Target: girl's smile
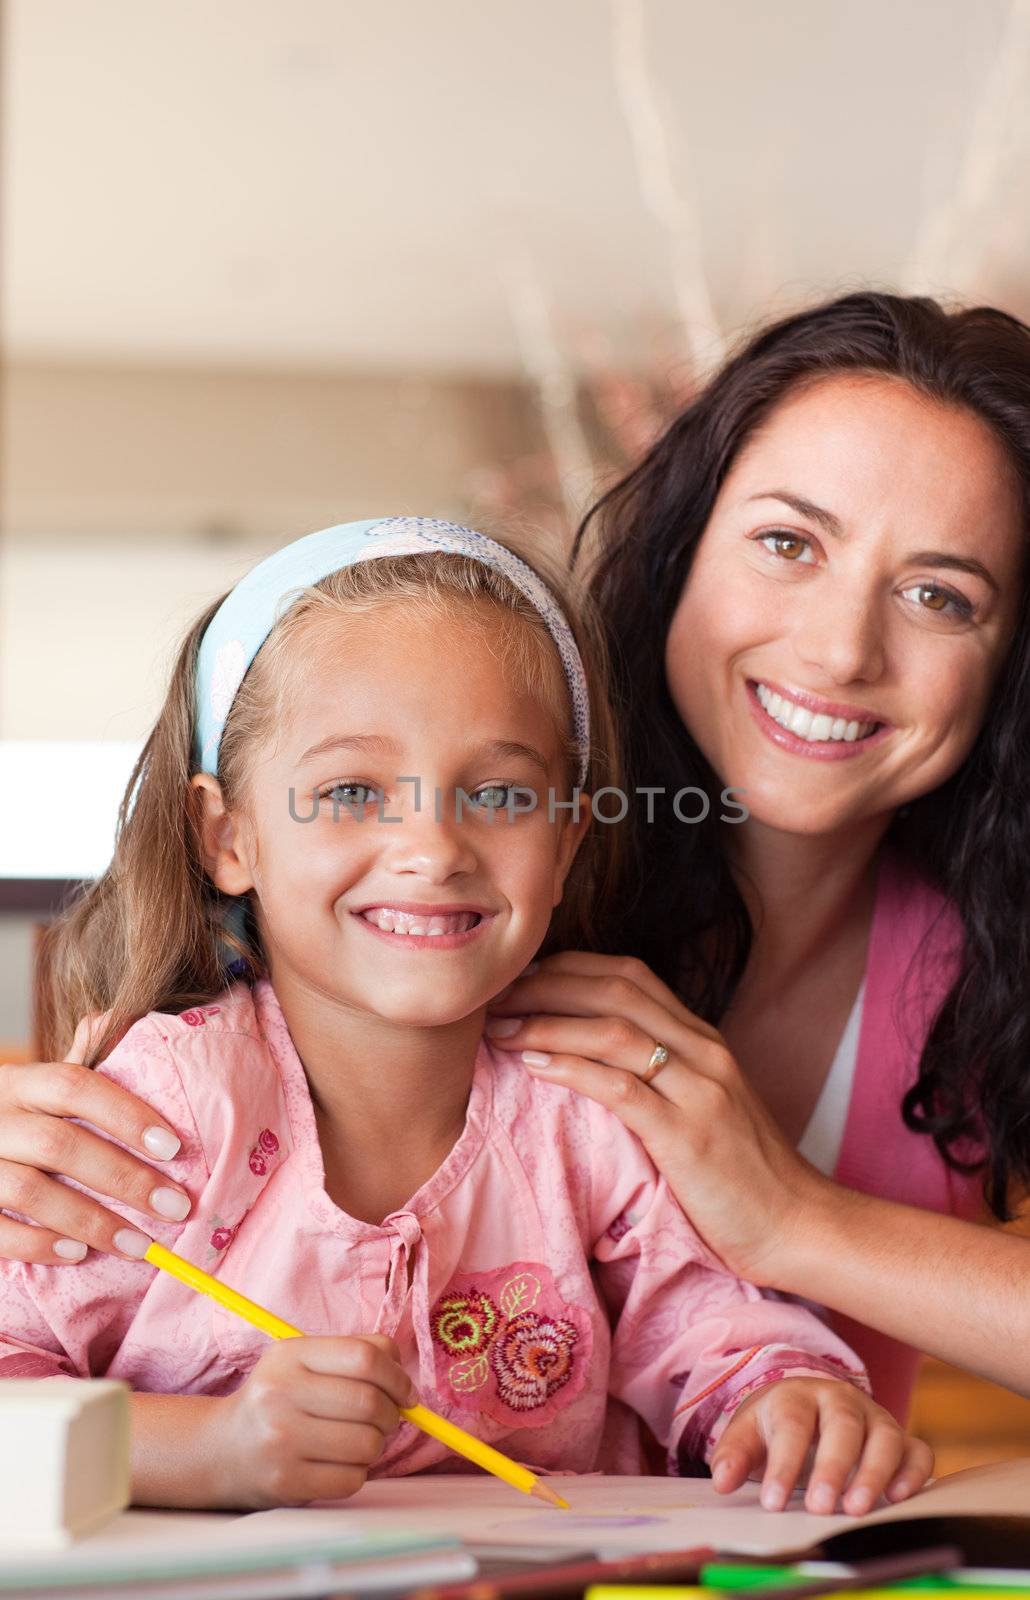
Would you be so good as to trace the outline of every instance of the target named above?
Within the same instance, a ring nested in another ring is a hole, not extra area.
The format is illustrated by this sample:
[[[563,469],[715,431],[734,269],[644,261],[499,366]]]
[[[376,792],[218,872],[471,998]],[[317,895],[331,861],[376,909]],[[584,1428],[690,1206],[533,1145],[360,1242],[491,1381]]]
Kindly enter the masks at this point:
[[[442,904],[417,904],[392,902],[365,907],[352,913],[363,926],[378,937],[393,945],[412,950],[431,950],[438,952],[460,949],[485,933],[496,914],[484,907],[468,905],[450,907]]]

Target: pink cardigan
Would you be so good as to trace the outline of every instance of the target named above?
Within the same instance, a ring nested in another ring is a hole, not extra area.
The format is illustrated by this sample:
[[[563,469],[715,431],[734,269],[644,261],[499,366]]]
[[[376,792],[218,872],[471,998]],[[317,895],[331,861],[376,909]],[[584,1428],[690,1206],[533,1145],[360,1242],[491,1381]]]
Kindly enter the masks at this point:
[[[515,1055],[480,1044],[463,1132],[438,1169],[402,1208],[375,1224],[348,1216],[328,1196],[316,1120],[306,1076],[270,982],[235,985],[215,1002],[174,1015],[153,1013],[132,1028],[97,1070],[145,1097],[184,1141],[168,1170],[195,1202],[185,1223],[159,1223],[117,1204],[114,1209],[198,1265],[311,1333],[389,1333],[426,1403],[516,1457],[556,1471],[641,1473],[653,1460],[648,1436],[665,1448],[672,1471],[683,1457],[707,1459],[734,1408],[757,1387],[783,1376],[806,1373],[865,1382],[849,1349],[808,1308],[776,1302],[733,1277],[695,1234],[636,1138],[612,1114],[570,1090],[534,1079]],[[93,1252],[74,1270],[0,1260],[0,1377],[66,1375],[119,1377],[142,1391],[225,1396],[239,1387],[269,1342],[264,1334],[146,1263]],[[392,1434],[374,1468],[376,1476],[455,1468],[451,1452],[407,1423]]]
[[[892,850],[885,850],[881,861],[866,969],[866,985],[854,1080],[843,1140],[834,1176],[839,1183],[868,1194],[963,1218],[974,1218],[982,1211],[981,1179],[954,1171],[942,1160],[931,1137],[909,1131],[899,1112],[903,1093],[915,1081],[922,1045],[953,980],[962,940],[961,921],[947,901]],[[919,1352],[846,1317],[831,1312],[830,1323],[865,1362],[876,1398],[901,1420],[906,1416],[919,1360]]]

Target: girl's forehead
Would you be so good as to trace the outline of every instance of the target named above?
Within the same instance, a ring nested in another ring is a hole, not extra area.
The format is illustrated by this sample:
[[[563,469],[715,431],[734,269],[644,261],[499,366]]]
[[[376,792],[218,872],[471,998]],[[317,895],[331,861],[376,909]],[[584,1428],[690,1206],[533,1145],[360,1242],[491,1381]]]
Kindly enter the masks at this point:
[[[437,613],[400,601],[349,614],[325,614],[298,631],[287,657],[281,705],[281,722],[285,746],[301,746],[340,731],[371,733],[401,743],[457,743],[474,732],[500,740],[532,737],[536,746],[557,747],[558,734],[545,700],[523,673],[514,673],[490,630],[490,614],[468,615],[464,609]]]

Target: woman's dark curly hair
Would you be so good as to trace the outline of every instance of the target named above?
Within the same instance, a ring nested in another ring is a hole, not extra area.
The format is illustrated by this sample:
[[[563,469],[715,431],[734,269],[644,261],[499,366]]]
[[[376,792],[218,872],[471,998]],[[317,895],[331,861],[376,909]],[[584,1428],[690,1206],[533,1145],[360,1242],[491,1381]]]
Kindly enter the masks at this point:
[[[721,786],[671,701],[664,670],[664,641],[721,483],[744,444],[787,394],[839,372],[883,374],[905,380],[922,393],[981,417],[1005,449],[1021,487],[1025,527],[1030,529],[1030,327],[990,307],[949,311],[930,298],[859,291],[791,316],[761,330],[724,365],[635,468],[599,500],[578,530],[574,558],[588,532],[598,540],[590,581],[607,627],[630,784],[695,785],[714,795]],[[987,1199],[998,1217],[1008,1216],[1009,1196],[1030,1178],[1030,588],[1025,561],[1015,636],[976,742],[958,772],[893,818],[889,839],[956,906],[966,934],[961,968],[923,1047],[917,1080],[903,1099],[903,1119],[911,1129],[931,1135],[950,1164],[965,1168],[970,1136],[981,1153]],[[633,808],[635,891],[604,935],[604,948],[640,956],[701,1015],[717,1024],[745,967],[752,939],[752,922],[729,868],[717,805],[704,822],[686,827],[657,808],[654,822],[645,826],[639,805]]]

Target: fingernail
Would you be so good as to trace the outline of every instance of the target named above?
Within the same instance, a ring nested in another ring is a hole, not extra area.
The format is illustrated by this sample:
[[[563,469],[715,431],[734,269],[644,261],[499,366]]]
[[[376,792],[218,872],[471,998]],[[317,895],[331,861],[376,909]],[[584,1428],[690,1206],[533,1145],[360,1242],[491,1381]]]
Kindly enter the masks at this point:
[[[149,1195],[149,1205],[159,1215],[170,1220],[181,1221],[189,1214],[191,1203],[189,1197],[181,1191],[165,1187],[157,1187]]]
[[[142,1135],[142,1142],[147,1151],[159,1160],[171,1160],[181,1148],[181,1141],[173,1132],[161,1127],[153,1126],[147,1128]]]
[[[510,1036],[517,1032],[523,1025],[523,1017],[502,1017],[494,1019],[488,1019],[486,1026],[486,1031],[495,1036],[502,1037]]]
[[[52,1246],[54,1254],[65,1260],[72,1261],[80,1261],[86,1256],[88,1247],[83,1242],[61,1237]]]
[[[812,1508],[818,1512],[828,1512],[832,1509],[836,1501],[836,1495],[832,1487],[826,1484],[819,1484],[812,1489],[810,1496]]]
[[[409,1407],[419,1404],[419,1393],[417,1388],[412,1382],[409,1387],[409,1397],[407,1403]]]
[[[522,1051],[521,1056],[523,1063],[530,1067],[545,1068],[551,1064],[552,1058],[550,1054],[532,1051]]]
[[[730,1463],[727,1459],[721,1459],[713,1465],[712,1470],[713,1481],[718,1485],[726,1480],[729,1476],[731,1468]]]
[[[770,1511],[781,1511],[786,1504],[787,1494],[785,1489],[781,1484],[773,1483],[763,1487],[760,1498],[763,1508]]]
[[[152,1242],[148,1236],[137,1230],[128,1228],[122,1228],[117,1231],[113,1238],[113,1242],[117,1249],[125,1255],[139,1259],[143,1257]]]
[[[861,1515],[870,1509],[874,1498],[867,1488],[859,1488],[847,1493],[847,1510],[852,1514]]]

